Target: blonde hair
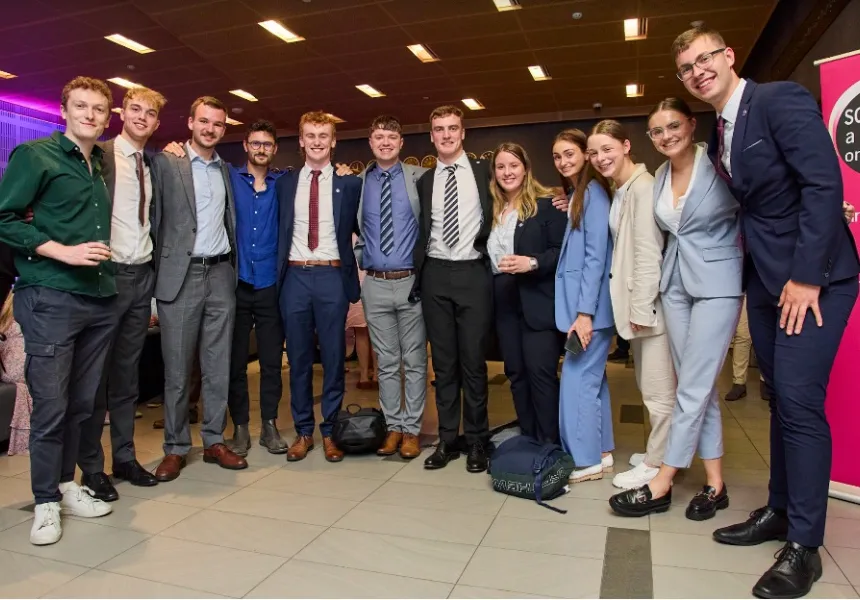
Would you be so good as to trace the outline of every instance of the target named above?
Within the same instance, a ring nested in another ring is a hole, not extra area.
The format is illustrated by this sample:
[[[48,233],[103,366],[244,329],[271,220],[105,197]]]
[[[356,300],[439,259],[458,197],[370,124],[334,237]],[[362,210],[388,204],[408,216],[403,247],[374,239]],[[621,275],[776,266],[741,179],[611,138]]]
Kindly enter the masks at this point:
[[[159,114],[167,102],[166,98],[160,93],[149,88],[138,86],[129,89],[125,94],[123,101],[123,108],[127,107],[128,103],[135,99],[141,100],[151,105]]]
[[[14,322],[13,307],[13,293],[11,289],[5,301],[0,309],[0,333],[4,333],[8,332]]]
[[[541,197],[551,197],[553,192],[538,182],[533,175],[531,162],[525,149],[518,143],[506,142],[499,145],[493,152],[491,162],[492,175],[490,189],[493,200],[493,213],[494,223],[498,224],[506,203],[506,196],[504,191],[498,183],[495,174],[495,161],[499,154],[503,152],[509,153],[518,159],[524,166],[525,174],[523,185],[511,202],[518,215],[518,220],[523,221],[534,216],[537,212],[537,199]]]
[[[724,38],[718,31],[704,26],[695,27],[684,32],[677,37],[673,43],[671,49],[673,58],[677,59],[680,54],[685,51],[698,39],[702,37],[710,37],[718,46],[725,47],[726,45]]]
[[[302,135],[304,125],[308,124],[319,125],[331,125],[333,137],[336,133],[336,126],[337,122],[331,114],[321,111],[312,111],[303,114],[300,119],[299,124],[299,135]]]

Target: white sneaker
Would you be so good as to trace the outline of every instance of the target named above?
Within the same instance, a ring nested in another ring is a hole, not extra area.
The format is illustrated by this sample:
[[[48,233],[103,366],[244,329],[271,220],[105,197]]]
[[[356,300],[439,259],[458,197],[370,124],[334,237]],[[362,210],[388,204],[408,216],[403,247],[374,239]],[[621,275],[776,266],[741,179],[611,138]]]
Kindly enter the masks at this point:
[[[629,462],[630,466],[635,467],[642,463],[643,463],[645,457],[645,453],[635,453],[630,456]]]
[[[574,470],[569,477],[569,483],[578,483],[593,480],[599,480],[603,478],[603,473],[604,469],[602,464],[598,464],[592,466]]]
[[[614,458],[612,454],[602,457],[601,462],[602,469],[603,473],[612,473],[614,470]]]
[[[34,511],[34,522],[31,529],[30,538],[31,543],[35,545],[48,545],[53,544],[59,541],[62,535],[62,530],[60,512],[60,503],[56,502],[36,504]]]
[[[85,486],[79,486],[75,481],[65,483],[61,483],[59,489],[63,496],[60,505],[63,513],[69,515],[87,518],[92,518],[104,516],[112,512],[112,508],[109,504],[95,498],[91,489]]]
[[[612,481],[612,486],[625,490],[635,489],[646,485],[658,474],[659,469],[648,466],[645,462],[641,462],[634,468],[625,472],[617,474]]]

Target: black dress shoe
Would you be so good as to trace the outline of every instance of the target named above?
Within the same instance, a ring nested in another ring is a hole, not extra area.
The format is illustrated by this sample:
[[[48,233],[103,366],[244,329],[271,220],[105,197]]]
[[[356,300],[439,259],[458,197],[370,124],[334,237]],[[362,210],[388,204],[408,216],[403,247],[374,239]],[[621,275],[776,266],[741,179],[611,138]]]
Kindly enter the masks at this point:
[[[612,496],[609,501],[610,506],[615,513],[621,516],[632,517],[641,517],[646,516],[652,513],[659,513],[666,512],[669,508],[671,504],[672,490],[670,489],[663,497],[656,499],[652,498],[651,491],[648,485],[636,489],[628,490]]]
[[[483,443],[481,442],[476,442],[471,444],[468,451],[466,465],[466,470],[471,473],[478,473],[485,472],[488,467],[487,453]]]
[[[788,522],[787,515],[783,512],[778,512],[770,507],[764,507],[752,512],[749,519],[743,523],[733,525],[716,530],[713,534],[713,538],[718,542],[731,545],[744,546],[751,546],[774,540],[785,541],[788,530]]]
[[[113,478],[128,481],[131,485],[143,487],[149,487],[157,485],[158,481],[152,473],[148,472],[136,459],[128,462],[113,464]]]
[[[81,480],[81,484],[92,491],[92,496],[105,502],[111,502],[115,501],[119,498],[119,494],[111,482],[110,478],[103,472],[91,474],[84,474]]]
[[[698,521],[703,521],[713,518],[718,510],[722,510],[729,507],[729,498],[727,492],[727,487],[724,482],[719,493],[711,486],[705,485],[702,490],[693,497],[686,510],[686,517],[691,520]]]
[[[788,542],[776,555],[776,562],[759,580],[753,588],[753,595],[759,598],[774,599],[788,599],[801,598],[809,593],[813,584],[821,578],[823,571],[821,557],[817,550],[808,548],[793,542]]]
[[[452,460],[459,458],[460,454],[458,450],[453,449],[452,445],[444,441],[440,441],[435,450],[424,462],[424,469],[440,469],[446,467],[448,463]]]

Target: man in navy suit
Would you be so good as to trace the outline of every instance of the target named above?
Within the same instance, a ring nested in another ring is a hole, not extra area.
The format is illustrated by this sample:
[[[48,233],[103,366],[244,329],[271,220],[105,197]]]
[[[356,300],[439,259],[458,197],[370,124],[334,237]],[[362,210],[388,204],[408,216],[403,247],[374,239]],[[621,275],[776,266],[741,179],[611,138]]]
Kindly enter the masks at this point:
[[[709,145],[709,156],[741,206],[742,233],[745,249],[744,280],[747,292],[749,325],[756,355],[771,397],[771,467],[768,503],[744,523],[716,530],[714,537],[718,542],[736,545],[753,545],[772,540],[787,541],[776,562],[753,587],[753,595],[764,598],[797,598],[806,595],[823,573],[818,548],[823,542],[831,461],[831,436],[824,409],[825,394],[833,362],[858,292],[859,262],[853,238],[842,216],[843,191],[838,159],[815,100],[802,86],[787,82],[760,84],[739,78],[733,68],[736,56],[716,31],[695,28],[679,36],[672,48],[679,77],[691,94],[715,107],[719,118]]]
[[[284,174],[277,182],[276,189],[280,205],[279,250],[278,257],[280,304],[291,371],[290,381],[291,409],[298,436],[287,452],[287,461],[301,461],[314,446],[313,435],[314,425],[313,366],[317,335],[324,375],[321,408],[323,421],[320,425],[326,460],[337,463],[344,457],[331,438],[333,425],[344,395],[345,327],[348,305],[358,301],[360,293],[357,268],[352,246],[352,235],[355,230],[361,183],[357,176],[337,176],[331,161],[331,153],[336,144],[334,119],[324,112],[310,112],[301,116],[299,142],[306,161],[301,169]]]

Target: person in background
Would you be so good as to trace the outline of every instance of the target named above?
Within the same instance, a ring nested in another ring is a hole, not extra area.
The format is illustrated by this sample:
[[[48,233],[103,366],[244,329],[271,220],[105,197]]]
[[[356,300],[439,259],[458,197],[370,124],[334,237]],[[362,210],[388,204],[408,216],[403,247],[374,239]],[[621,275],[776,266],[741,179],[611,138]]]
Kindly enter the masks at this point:
[[[630,342],[621,337],[616,334],[616,349],[610,353],[607,360],[611,362],[626,363],[629,358],[630,352]]]
[[[355,352],[359,366],[359,380],[356,385],[356,389],[363,390],[378,389],[379,385],[376,379],[376,368],[374,351],[369,332],[368,324],[362,302],[360,298],[358,302],[350,304],[347,314],[346,323],[346,331],[352,330]],[[363,288],[366,272],[359,267],[359,286]],[[357,242],[357,236],[353,234],[353,242]]]
[[[13,309],[13,300],[14,294],[10,291],[0,309],[0,380],[16,385],[16,397],[10,427],[10,436],[8,450],[8,455],[29,455],[30,422],[33,406],[32,397],[26,383],[25,372],[26,359],[24,339],[20,327],[14,318]]]
[[[732,342],[732,372],[733,384],[731,389],[725,396],[725,400],[730,402],[739,400],[747,396],[747,377],[750,364],[752,340],[750,335],[747,312],[746,296],[744,296],[742,310]],[[771,400],[764,382],[763,375],[759,374],[761,400]]]

